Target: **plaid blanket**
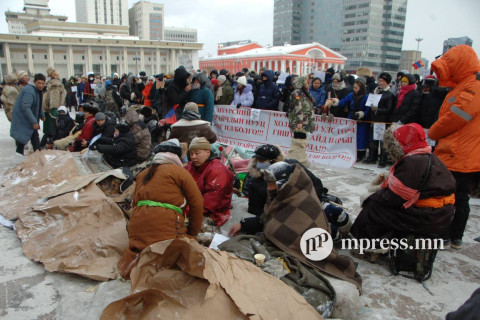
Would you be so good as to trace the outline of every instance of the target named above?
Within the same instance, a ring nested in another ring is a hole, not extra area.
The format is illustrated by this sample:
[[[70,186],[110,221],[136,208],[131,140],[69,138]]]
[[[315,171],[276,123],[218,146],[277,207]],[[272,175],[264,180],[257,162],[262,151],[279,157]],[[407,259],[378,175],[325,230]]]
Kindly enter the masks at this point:
[[[329,256],[325,259],[321,261],[313,261],[306,258],[302,252],[300,246],[300,241],[303,234],[308,230],[312,228],[318,227],[330,232],[329,224],[317,195],[310,179],[303,169],[298,165],[294,165],[294,170],[288,181],[278,192],[274,199],[270,199],[266,206],[264,214],[262,218],[265,222],[264,226],[265,237],[287,254],[296,258],[305,264],[318,269],[337,278],[354,283],[361,292],[362,279],[356,271],[353,261],[348,257],[339,255],[334,248]]]

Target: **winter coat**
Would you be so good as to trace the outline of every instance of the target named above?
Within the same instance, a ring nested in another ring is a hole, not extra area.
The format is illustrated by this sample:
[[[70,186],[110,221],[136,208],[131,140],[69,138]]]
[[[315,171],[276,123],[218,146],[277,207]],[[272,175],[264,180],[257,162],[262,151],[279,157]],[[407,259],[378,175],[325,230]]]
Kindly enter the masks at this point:
[[[18,86],[14,85],[7,85],[2,89],[1,99],[7,118],[11,123],[12,119],[12,113],[14,105],[20,92],[20,88]]]
[[[339,108],[343,108],[347,106],[349,110],[347,118],[350,119],[354,119],[356,112],[361,111],[365,114],[362,120],[367,120],[369,116],[370,111],[370,107],[365,105],[368,98],[368,94],[365,94],[359,103],[356,106],[354,96],[354,92],[351,92],[344,98],[340,100],[337,107]],[[357,150],[364,150],[368,148],[369,140],[369,123],[357,123]]]
[[[280,92],[278,87],[273,81],[274,74],[272,70],[265,70],[263,75],[267,76],[268,80],[266,82],[262,83],[258,91],[258,96],[255,107],[259,109],[270,110],[277,111],[280,97]]]
[[[50,133],[54,125],[55,120],[56,116],[56,111],[60,106],[65,105],[66,99],[66,91],[62,83],[59,79],[51,79],[47,84],[47,90],[43,96],[43,102],[42,106],[47,118],[43,125],[43,133]]]
[[[20,92],[14,105],[12,113],[12,121],[10,131],[10,136],[18,142],[22,144],[27,144],[30,140],[34,131],[33,126],[34,124],[38,124],[40,119],[45,117],[43,109],[41,106],[42,93],[38,91],[34,85],[28,83]]]
[[[74,140],[79,142],[78,143],[82,140],[90,141],[94,136],[94,126],[95,120],[94,116],[89,116],[91,117],[86,118],[81,130],[81,134]],[[70,149],[70,151],[75,151],[72,149]]]
[[[395,98],[392,92],[391,92],[387,86],[387,90],[381,90],[378,86],[373,92],[383,95],[382,96],[378,104],[378,108],[376,112],[371,112],[370,119],[371,117],[371,121],[378,122],[388,122],[395,106]]]
[[[210,159],[200,167],[196,168],[191,162],[187,165],[186,169],[193,177],[196,182],[199,189],[202,194],[204,201],[204,208],[203,213],[211,218],[215,222],[217,226],[220,226],[227,222],[230,216],[230,211],[232,207],[231,203],[233,191],[233,173],[225,167],[225,165],[218,159]]]
[[[66,94],[66,104],[67,108],[71,106],[75,106],[77,105],[77,101],[76,96],[77,96],[77,92],[72,92],[72,87],[78,88],[78,84],[75,80],[74,82],[69,81],[65,84]]]
[[[113,79],[111,80],[112,84],[112,85],[117,92],[118,92],[120,84],[121,84],[122,80],[119,78],[115,78],[117,79]]]
[[[417,235],[441,237],[448,234],[450,223],[454,213],[454,204],[449,204],[438,208],[422,207],[414,205],[406,209],[402,206],[408,201],[395,194],[387,185],[374,193],[363,202],[362,210],[356,219],[350,231],[356,239],[363,238],[374,239],[391,238],[399,235],[412,233]],[[419,200],[450,195],[454,194],[456,187],[455,179],[442,162],[436,156],[431,154],[431,170],[429,176],[420,192]],[[403,157],[398,161],[393,169],[393,175],[407,187],[417,190],[428,167],[429,154],[420,154]]]
[[[120,96],[117,91],[116,91],[112,85],[108,85],[105,89],[104,93],[105,107],[105,112],[112,112],[118,117],[120,114],[120,109],[122,105],[122,100]]]
[[[419,118],[419,112],[421,97],[421,93],[416,90],[412,90],[406,94],[400,106],[395,106],[392,113],[390,121],[395,122],[401,121],[403,124],[414,123],[418,122]]]
[[[74,122],[73,120],[68,113],[67,114],[61,115],[58,116],[55,122],[50,135],[54,141],[57,140],[67,137],[70,133],[74,126]]]
[[[235,106],[239,104],[242,106],[247,107],[252,107],[252,106],[254,102],[254,97],[252,91],[252,86],[251,84],[247,84],[247,85],[243,90],[241,94],[239,88],[237,87],[234,94],[234,98],[231,104],[231,105]]]
[[[207,87],[203,86],[199,89],[192,89],[190,92],[190,96],[189,101],[197,103],[201,117],[201,119],[212,123],[213,119],[214,104],[214,100],[213,93]]]
[[[104,124],[100,127],[96,122],[97,121],[93,122],[93,131],[92,138],[98,135],[98,134],[102,134],[102,135],[95,143],[96,145],[103,144],[112,144],[114,139],[114,134],[115,130],[116,122],[115,120],[108,117],[107,117]]]
[[[429,94],[422,93],[419,111],[419,124],[424,128],[428,129],[437,121],[440,108],[445,98],[447,91],[436,88],[432,88]]]
[[[144,88],[144,84],[142,83],[138,83],[136,82],[132,83],[130,82],[134,80],[133,76],[130,76],[127,81],[127,83],[122,86],[120,90],[120,94],[121,98],[122,98],[129,101],[130,103],[135,104],[142,104],[143,102],[143,98],[142,91]],[[135,96],[132,100],[132,93],[134,92]]]
[[[113,168],[117,168],[125,166],[129,167],[135,165],[137,162],[136,148],[134,136],[131,132],[128,132],[120,135],[114,139],[113,144],[96,144],[96,147],[99,152],[103,154],[105,161],[110,164]]]
[[[326,98],[326,93],[323,87],[319,87],[318,89],[313,89],[312,85],[311,87],[310,85],[309,91],[315,100],[315,107],[318,106],[322,106],[325,104]]]
[[[478,57],[473,49],[465,44],[454,47],[448,51],[439,59],[432,63],[432,69],[438,77],[440,87],[446,81],[450,80],[453,88],[446,96],[440,110],[438,119],[429,130],[429,138],[439,141],[434,152],[452,172],[480,172],[480,65]]]
[[[199,233],[203,220],[203,198],[192,176],[183,168],[175,164],[162,164],[157,167],[152,179],[144,185],[143,181],[149,170],[149,167],[137,175],[135,190],[133,196],[133,209],[128,229],[129,244],[123,256],[118,264],[118,268],[122,277],[129,279],[130,271],[134,265],[138,254],[144,249],[150,245],[160,241],[179,238],[186,236],[193,238]],[[170,204],[180,208],[186,203],[189,207],[189,219],[188,230],[185,226],[185,216],[165,207],[143,206],[137,206],[138,201],[147,200]]]
[[[225,83],[220,86],[222,89],[222,95],[216,102],[215,100],[215,104],[220,105],[230,105],[232,102],[234,98],[234,92],[231,85],[229,81],[225,81]]]
[[[302,131],[312,133],[315,129],[315,116],[313,108],[314,104],[313,103],[314,99],[307,90],[304,86],[305,77],[299,77],[294,80],[294,85],[295,89],[290,97],[290,102],[291,110],[288,115],[289,123],[290,128],[292,131],[297,130],[297,124],[302,123],[303,127]]]
[[[95,81],[96,87],[95,85],[94,93],[96,97],[103,98],[103,97],[105,90],[105,86],[103,82],[99,81]]]
[[[200,119],[196,119],[192,118],[192,120],[187,116],[188,120],[184,117],[177,122],[171,126],[171,130],[170,139],[177,138],[181,142],[187,143],[189,145],[192,139],[196,137],[205,137],[211,144],[216,142],[217,138],[215,133],[212,130],[209,122]]]
[[[144,99],[144,103],[143,103],[145,106],[152,107],[152,102],[149,98],[150,94],[153,84],[154,83],[148,83],[143,90],[142,93]]]
[[[173,81],[166,82],[164,95],[165,95],[166,102],[163,107],[163,111],[160,118],[164,118],[165,115],[173,106],[178,105],[176,111],[177,119],[180,119],[183,112],[183,108],[187,102],[188,92],[185,91],[185,87],[187,86],[187,81],[191,74],[184,68],[179,67],[175,71],[174,77]],[[213,93],[212,95],[212,101],[213,99]]]
[[[86,82],[79,82],[77,86],[77,92],[76,94],[79,99],[80,104],[81,104],[87,101],[87,97],[84,93]]]
[[[283,106],[283,112],[284,112],[288,115],[290,112],[292,108],[292,107],[290,104],[290,97],[294,90],[295,90],[293,86],[282,88],[280,101],[284,103]]]
[[[150,156],[151,152],[151,135],[149,130],[147,126],[144,122],[140,120],[137,112],[133,109],[129,109],[125,116],[125,121],[130,127],[135,139],[138,162],[146,160]]]
[[[331,98],[335,98],[341,100],[347,96],[348,94],[352,92],[352,89],[344,84],[341,89],[337,90],[333,89],[333,85],[330,85],[328,90],[326,90],[326,95],[328,98],[329,92]],[[348,114],[348,107],[344,108],[332,108],[331,110],[334,116],[336,117],[347,118]]]

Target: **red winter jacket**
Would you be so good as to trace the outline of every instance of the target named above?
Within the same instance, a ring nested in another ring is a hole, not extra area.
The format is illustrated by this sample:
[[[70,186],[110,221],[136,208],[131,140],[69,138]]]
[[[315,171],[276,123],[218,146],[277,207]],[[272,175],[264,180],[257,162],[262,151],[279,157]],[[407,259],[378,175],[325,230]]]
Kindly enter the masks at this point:
[[[233,191],[233,173],[218,159],[213,159],[208,161],[199,168],[194,167],[192,163],[189,163],[186,168],[194,178],[203,196],[204,202],[204,215],[208,215],[215,222],[217,226],[221,226],[229,219],[232,206],[231,202]]]

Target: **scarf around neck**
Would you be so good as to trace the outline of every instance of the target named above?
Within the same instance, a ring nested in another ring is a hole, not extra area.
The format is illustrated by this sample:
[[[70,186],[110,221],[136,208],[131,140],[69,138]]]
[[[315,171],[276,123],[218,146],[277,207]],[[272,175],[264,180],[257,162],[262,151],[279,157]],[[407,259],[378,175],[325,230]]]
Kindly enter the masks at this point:
[[[182,163],[177,155],[170,152],[158,152],[154,157],[152,161],[152,163],[163,164],[175,164],[181,166],[182,166]]]
[[[416,84],[410,84],[412,85],[403,86],[401,87],[399,92],[398,95],[398,102],[396,108],[398,109],[401,105],[405,96],[410,92],[416,89]]]

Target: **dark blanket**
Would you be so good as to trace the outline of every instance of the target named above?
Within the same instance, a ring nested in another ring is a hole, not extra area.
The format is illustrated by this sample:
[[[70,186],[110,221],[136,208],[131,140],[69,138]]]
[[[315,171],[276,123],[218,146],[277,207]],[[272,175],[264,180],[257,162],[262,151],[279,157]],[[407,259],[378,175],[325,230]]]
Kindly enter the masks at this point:
[[[300,165],[295,164],[293,172],[289,178],[288,182],[279,189],[277,195],[267,203],[263,217],[265,221],[264,228],[265,237],[290,256],[294,257],[305,264],[318,269],[335,277],[355,284],[360,291],[362,282],[360,275],[355,270],[354,262],[348,257],[339,255],[334,248],[326,259],[319,261],[313,261],[306,258],[302,252],[300,246],[300,241],[303,234],[308,230],[312,228],[321,228],[330,232],[329,224],[324,212],[323,207],[315,192],[312,182]]]

